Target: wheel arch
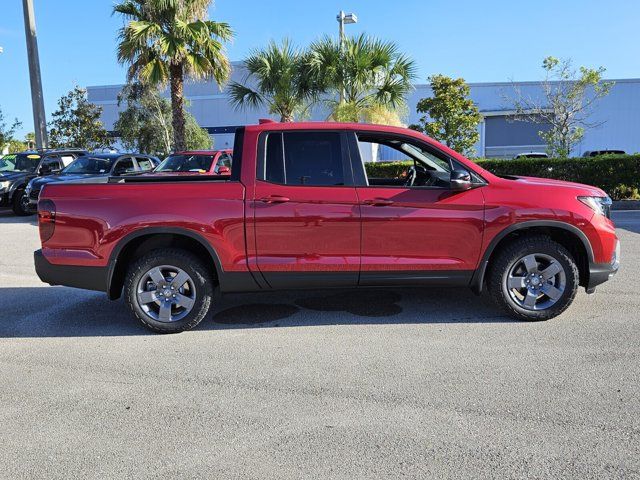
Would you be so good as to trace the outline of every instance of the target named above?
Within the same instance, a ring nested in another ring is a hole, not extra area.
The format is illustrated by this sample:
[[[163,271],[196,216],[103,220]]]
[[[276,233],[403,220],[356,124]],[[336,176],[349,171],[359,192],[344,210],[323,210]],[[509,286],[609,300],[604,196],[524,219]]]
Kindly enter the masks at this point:
[[[566,247],[574,256],[577,263],[580,275],[580,285],[584,286],[588,285],[589,265],[594,262],[593,250],[587,236],[578,228],[565,222],[548,220],[527,221],[511,225],[498,233],[491,241],[485,250],[478,267],[471,280],[470,286],[475,293],[481,293],[484,288],[486,273],[492,257],[496,253],[505,245],[513,239],[528,234],[542,233],[548,235],[554,240]]]
[[[134,231],[121,239],[114,248],[109,259],[107,277],[107,294],[110,299],[118,299],[121,295],[127,269],[131,259],[154,249],[166,247],[174,247],[186,249],[200,257],[211,270],[212,275],[221,283],[224,278],[224,272],[218,255],[214,248],[201,235],[187,229],[176,227],[149,227]]]

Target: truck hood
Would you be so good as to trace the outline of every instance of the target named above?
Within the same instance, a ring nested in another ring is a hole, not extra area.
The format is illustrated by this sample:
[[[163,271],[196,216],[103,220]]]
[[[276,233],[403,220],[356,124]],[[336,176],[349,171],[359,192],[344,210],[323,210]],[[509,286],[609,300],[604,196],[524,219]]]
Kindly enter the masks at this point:
[[[32,188],[40,188],[46,184],[57,182],[68,181],[78,181],[95,179],[99,175],[83,174],[59,174],[38,178],[32,182]]]
[[[552,179],[535,177],[517,176],[506,177],[507,180],[514,181],[518,183],[535,187],[566,189],[571,189],[574,194],[587,196],[606,196],[607,194],[601,189],[597,187],[584,184]]]

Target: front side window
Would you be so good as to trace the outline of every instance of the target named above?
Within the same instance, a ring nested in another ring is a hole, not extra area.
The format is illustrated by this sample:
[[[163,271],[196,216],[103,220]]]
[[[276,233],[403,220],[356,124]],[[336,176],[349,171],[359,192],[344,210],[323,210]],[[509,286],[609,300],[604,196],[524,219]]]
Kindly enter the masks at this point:
[[[260,178],[271,182],[289,185],[306,186],[340,186],[345,184],[345,175],[342,151],[341,135],[337,132],[285,132],[267,134],[265,145],[264,169]]]
[[[411,139],[380,134],[361,133],[357,135],[358,147],[365,171],[367,185],[374,186],[436,187],[449,188],[452,168],[450,159],[429,147]]]
[[[132,157],[119,160],[114,167],[113,175],[123,175],[123,174],[135,172],[135,168]]]

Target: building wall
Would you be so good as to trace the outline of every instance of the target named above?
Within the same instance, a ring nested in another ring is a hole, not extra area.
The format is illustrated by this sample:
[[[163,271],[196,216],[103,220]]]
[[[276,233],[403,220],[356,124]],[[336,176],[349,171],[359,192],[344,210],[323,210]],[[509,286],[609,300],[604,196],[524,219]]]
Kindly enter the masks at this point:
[[[478,106],[486,120],[479,126],[480,139],[476,147],[477,157],[489,156],[510,158],[518,153],[530,151],[544,151],[544,145],[535,134],[545,126],[511,121],[508,113],[513,110],[514,86],[509,82],[497,83],[480,83],[470,84],[471,98]],[[580,155],[586,150],[620,149],[630,153],[640,152],[640,79],[616,80],[610,94],[596,104],[589,121],[602,124],[596,128],[588,130],[583,140],[571,154]],[[219,127],[232,127],[256,123],[261,118],[274,117],[265,109],[237,111],[230,105],[227,93],[212,82],[188,82],[185,86],[185,95],[189,102],[188,109],[202,127],[209,129],[216,148],[231,148],[233,144],[233,133]],[[122,85],[87,87],[89,100],[103,107],[102,120],[108,130],[113,130],[113,126],[118,117],[117,97]],[[417,123],[419,116],[414,109],[420,99],[432,95],[428,85],[418,84],[408,98],[409,114],[406,124]],[[533,99],[542,99],[542,92],[540,82],[520,82],[515,85],[520,93]],[[245,82],[245,73],[239,64],[235,62],[231,80]],[[328,113],[317,108],[310,116],[310,120],[324,120]],[[162,94],[169,97],[167,90]],[[500,144],[514,142],[514,145]]]

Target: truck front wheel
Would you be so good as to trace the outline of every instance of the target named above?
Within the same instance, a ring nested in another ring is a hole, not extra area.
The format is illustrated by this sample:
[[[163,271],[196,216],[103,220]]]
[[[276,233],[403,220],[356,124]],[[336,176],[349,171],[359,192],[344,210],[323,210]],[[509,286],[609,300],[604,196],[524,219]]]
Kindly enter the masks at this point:
[[[200,323],[209,311],[212,302],[214,289],[211,273],[198,257],[186,251],[178,249],[160,249],[149,252],[132,264],[127,273],[124,285],[126,300],[135,317],[147,328],[159,333],[175,333],[191,329]]]
[[[560,315],[572,302],[576,294],[579,283],[579,272],[575,261],[566,248],[544,235],[532,235],[517,239],[496,254],[490,267],[488,278],[488,288],[495,302],[513,317],[522,320],[533,321],[546,320]]]

